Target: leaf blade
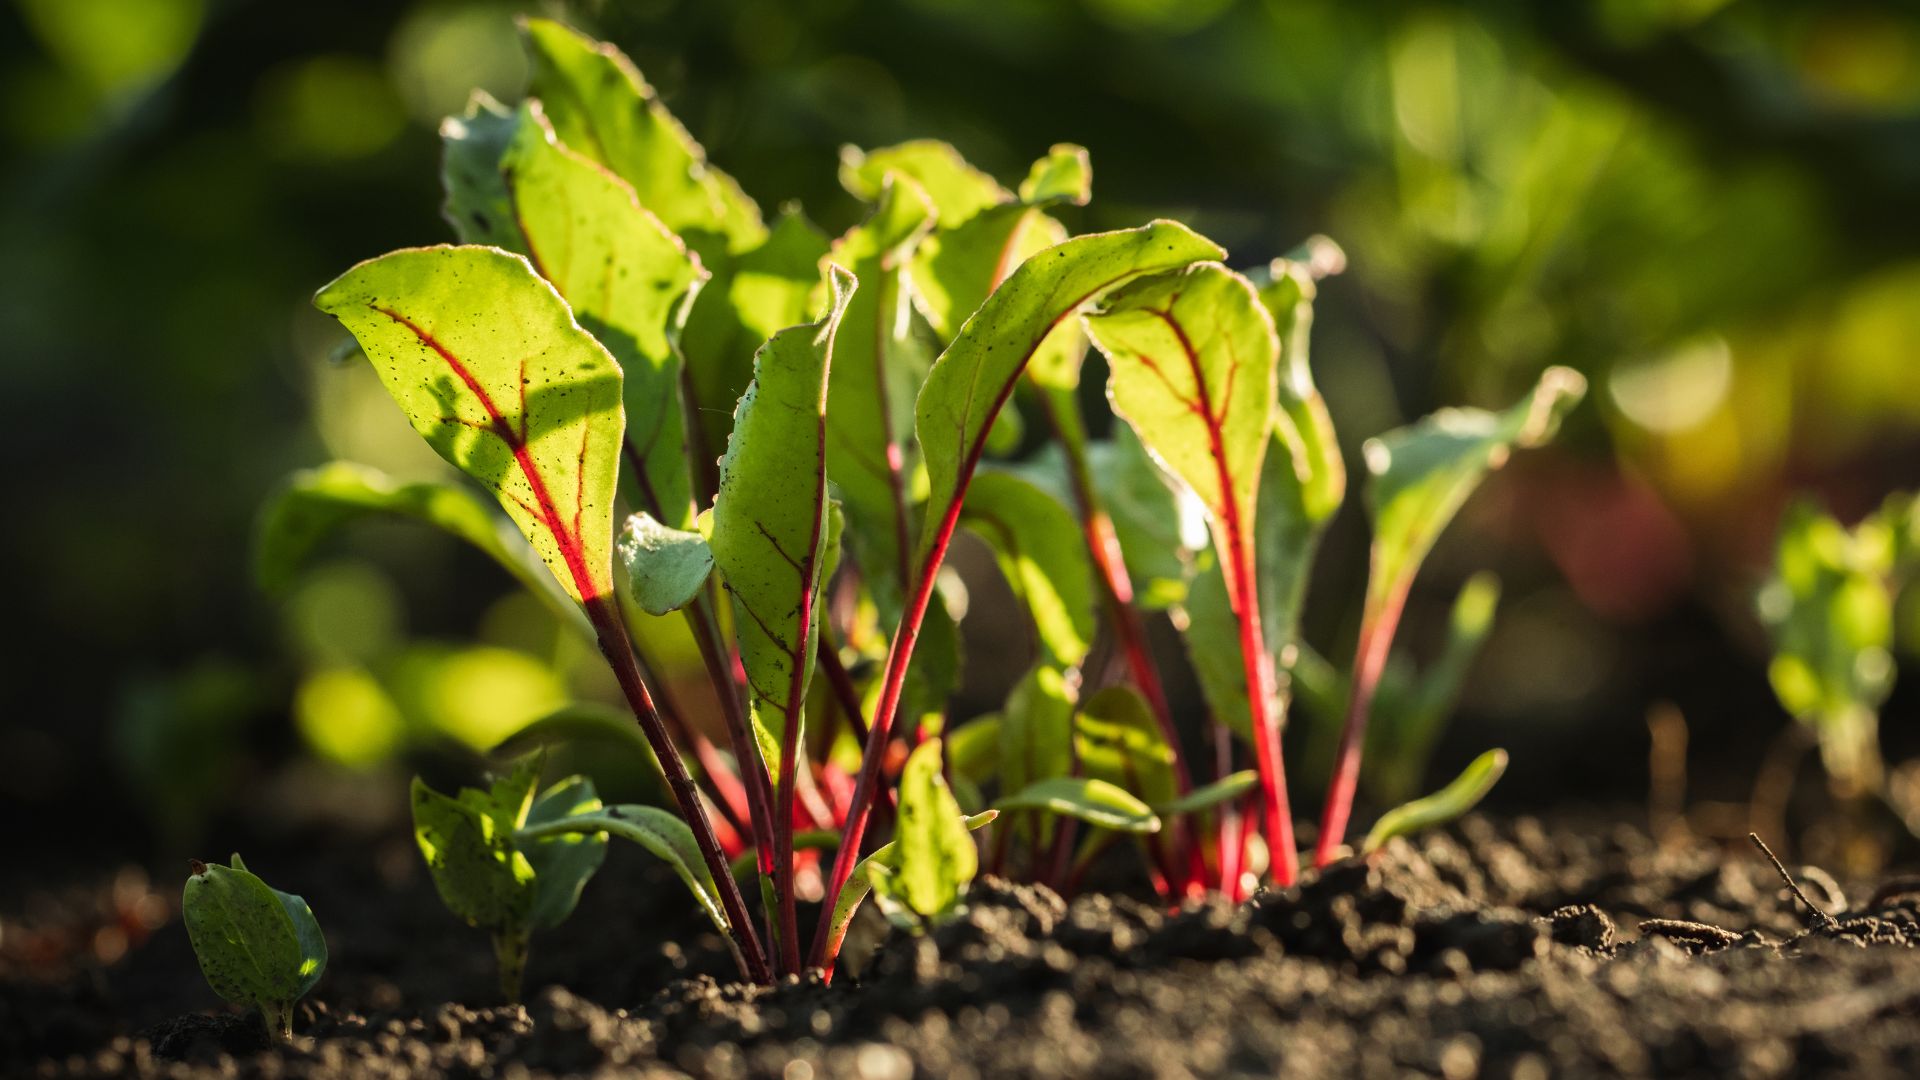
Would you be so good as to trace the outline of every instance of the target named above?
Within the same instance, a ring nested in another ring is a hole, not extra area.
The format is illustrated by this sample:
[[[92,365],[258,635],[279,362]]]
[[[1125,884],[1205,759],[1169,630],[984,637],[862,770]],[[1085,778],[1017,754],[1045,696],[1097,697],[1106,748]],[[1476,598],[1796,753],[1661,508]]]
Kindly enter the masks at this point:
[[[468,245],[405,249],[360,264],[320,291],[315,304],[352,331],[409,421],[437,452],[493,492],[570,596],[583,602],[611,594],[611,512],[622,430],[621,371],[611,355],[574,320],[564,301],[522,258],[496,249]]]

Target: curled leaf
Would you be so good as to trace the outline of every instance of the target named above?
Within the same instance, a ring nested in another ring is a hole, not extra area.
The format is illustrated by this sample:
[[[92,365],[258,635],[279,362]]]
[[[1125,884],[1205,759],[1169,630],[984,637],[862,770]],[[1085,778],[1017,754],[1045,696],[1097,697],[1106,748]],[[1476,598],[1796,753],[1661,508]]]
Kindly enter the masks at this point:
[[[1011,796],[1000,798],[995,810],[1038,809],[1071,817],[1091,825],[1132,833],[1151,833],[1159,830],[1161,822],[1148,805],[1119,787],[1105,781],[1083,777],[1055,777],[1034,782]]]

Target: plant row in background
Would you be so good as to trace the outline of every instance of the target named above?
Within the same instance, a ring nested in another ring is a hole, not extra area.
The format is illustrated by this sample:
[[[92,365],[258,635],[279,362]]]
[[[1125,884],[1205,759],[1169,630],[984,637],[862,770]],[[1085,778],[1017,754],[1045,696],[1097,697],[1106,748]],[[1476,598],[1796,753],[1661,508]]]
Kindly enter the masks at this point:
[[[1344,714],[1311,862],[1322,866],[1344,854],[1360,782],[1405,796],[1497,602],[1497,585],[1478,578],[1460,595],[1449,649],[1424,673],[1394,661],[1391,646],[1413,580],[1430,547],[1489,469],[1550,438],[1585,383],[1558,367],[1508,411],[1448,410],[1366,443],[1364,492],[1374,536],[1353,669],[1339,672],[1298,641],[1299,612],[1320,533],[1346,495],[1347,474],[1307,358],[1315,287],[1342,259],[1326,240],[1249,273],[1228,268],[1225,250],[1176,221],[1071,237],[1054,212],[1091,197],[1086,152],[1057,145],[1010,189],[934,141],[843,155],[841,181],[869,207],[865,221],[831,239],[791,209],[771,223],[678,125],[623,56],[556,23],[526,22],[530,97],[512,109],[481,95],[444,126],[446,211],[460,244],[400,250],[353,267],[315,299],[348,329],[420,436],[496,501],[510,525],[466,486],[397,482],[344,462],[297,475],[264,516],[261,572],[282,581],[328,531],[369,513],[410,516],[455,533],[503,563],[611,666],[631,720],[585,704],[533,725],[516,744],[638,724],[673,806],[603,806],[585,779],[539,788],[539,759],[525,757],[489,788],[447,796],[415,783],[415,833],[449,908],[495,935],[504,991],[516,994],[530,933],[563,919],[615,836],[635,840],[675,867],[754,981],[833,968],[850,918],[867,895],[910,925],[952,912],[980,866],[1065,887],[1115,843],[1135,845],[1154,885],[1169,899],[1293,882],[1300,870],[1280,735],[1295,686]],[[1034,661],[996,714],[950,723],[963,603],[944,561],[961,529],[987,543],[1026,613]],[[666,698],[633,625],[668,613],[685,620],[712,684],[718,716],[688,715]],[[1363,847],[1460,813],[1495,781],[1506,759],[1494,750],[1443,791],[1384,815]],[[1162,611],[1178,626],[1209,709],[1198,725],[1174,716],[1145,626]],[[1090,348],[1105,358],[1112,418],[1089,415],[1080,372]],[[1369,743],[1391,768],[1362,774]]]

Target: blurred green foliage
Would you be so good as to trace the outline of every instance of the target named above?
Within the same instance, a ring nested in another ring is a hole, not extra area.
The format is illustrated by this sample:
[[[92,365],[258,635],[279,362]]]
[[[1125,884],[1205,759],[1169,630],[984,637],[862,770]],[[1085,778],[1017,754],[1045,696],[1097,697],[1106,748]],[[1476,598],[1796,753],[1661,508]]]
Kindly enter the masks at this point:
[[[281,615],[257,600],[244,568],[251,517],[274,480],[299,464],[350,457],[410,479],[446,476],[306,296],[364,252],[442,240],[434,127],[476,85],[511,100],[527,77],[509,17],[519,10],[561,15],[625,47],[709,152],[769,210],[792,198],[832,232],[859,216],[833,179],[837,148],[939,136],[993,174],[1010,176],[1061,139],[1086,145],[1100,176],[1095,205],[1062,214],[1079,231],[1176,211],[1253,266],[1322,231],[1345,245],[1352,268],[1319,299],[1315,371],[1348,446],[1445,402],[1510,400],[1551,361],[1583,369],[1601,406],[1580,419],[1564,454],[1502,479],[1529,501],[1494,500],[1453,545],[1508,543],[1513,632],[1490,636],[1502,708],[1617,719],[1656,638],[1623,630],[1732,592],[1757,573],[1785,489],[1813,484],[1856,515],[1920,472],[1920,14],[1900,5],[1739,0],[1358,4],[1319,0],[648,0],[563,3],[207,0],[15,0],[0,7],[0,342],[14,442],[33,464],[15,472],[8,560],[14,621],[0,753],[19,764],[0,798],[39,806],[100,763],[111,716],[137,773],[153,747],[211,730],[222,760],[271,759],[292,737],[283,707],[351,711],[361,732],[333,755],[367,761],[474,656],[430,644],[480,635],[526,677],[498,697],[529,708],[595,677],[483,558],[422,531],[375,526]],[[1351,626],[1308,600],[1311,637],[1349,641]],[[1465,576],[1443,542],[1432,573],[1443,596]],[[1363,569],[1351,556],[1325,571],[1351,586]]]

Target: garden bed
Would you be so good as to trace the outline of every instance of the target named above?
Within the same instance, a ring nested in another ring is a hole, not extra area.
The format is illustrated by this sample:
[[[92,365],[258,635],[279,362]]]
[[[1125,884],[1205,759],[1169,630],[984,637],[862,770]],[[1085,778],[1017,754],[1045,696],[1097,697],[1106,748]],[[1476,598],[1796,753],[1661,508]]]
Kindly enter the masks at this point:
[[[0,1072],[15,1074],[342,1076],[591,1074],[610,1067],[657,1075],[862,1076],[1490,1075],[1681,1074],[1920,1074],[1920,898],[1870,886],[1845,897],[1818,872],[1805,875],[1808,892],[1843,915],[1837,926],[1813,931],[1759,855],[1695,842],[1659,847],[1641,831],[1596,819],[1555,823],[1478,817],[1409,845],[1398,841],[1370,866],[1342,864],[1297,890],[1266,896],[1238,911],[1214,903],[1169,916],[1137,898],[1091,894],[1066,903],[1046,891],[982,879],[965,916],[925,938],[889,937],[860,978],[757,990],[725,982],[731,961],[668,874],[638,851],[618,846],[572,921],[535,942],[526,1010],[492,1006],[492,959],[483,934],[451,924],[406,837],[301,856],[250,860],[308,898],[328,931],[332,957],[325,979],[296,1013],[294,1046],[262,1053],[256,1017],[217,1009],[175,917],[112,965],[63,963],[51,950],[64,915],[72,940],[86,939],[84,913],[112,909],[111,885],[15,903],[7,915],[7,967],[0,988]],[[33,970],[21,956],[39,942]]]

